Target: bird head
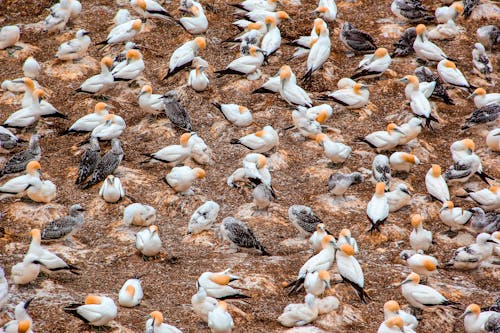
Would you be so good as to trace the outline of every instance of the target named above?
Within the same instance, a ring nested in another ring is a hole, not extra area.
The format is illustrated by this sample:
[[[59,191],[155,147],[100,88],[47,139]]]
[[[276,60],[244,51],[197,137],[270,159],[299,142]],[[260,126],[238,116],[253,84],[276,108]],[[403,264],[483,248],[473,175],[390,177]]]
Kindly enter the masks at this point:
[[[462,318],[468,315],[469,314],[473,314],[476,316],[478,316],[480,314],[481,310],[479,306],[480,305],[474,304],[470,304],[465,310],[463,314],[459,317]]]
[[[248,112],[248,108],[247,108],[244,106],[240,105],[238,108],[238,109],[241,115],[242,114]]]
[[[460,15],[464,12],[464,8],[462,3],[458,2],[456,2],[452,4],[451,7],[453,7],[458,14]]]
[[[342,244],[340,247],[341,252],[348,256],[353,256],[355,252],[353,247],[351,245],[347,244]]]
[[[112,67],[113,63],[113,61],[111,57],[107,56],[101,59],[101,65],[103,65],[109,68]]]
[[[404,323],[403,319],[399,316],[395,316],[390,318],[386,321],[386,326],[390,328],[397,327],[401,330],[403,329]]]
[[[413,271],[406,279],[399,284],[399,286],[403,285],[407,283],[414,282],[412,283],[418,284],[420,281],[420,277],[417,273],[413,273]]]
[[[417,35],[419,35],[419,36],[425,33],[426,29],[427,29],[425,25],[423,24],[419,24],[418,26],[417,24],[416,31]]]
[[[206,173],[204,169],[198,168],[194,168],[193,170],[195,174],[197,179],[201,179],[205,178]]]
[[[288,19],[290,19],[290,16],[284,11],[278,11],[276,14],[277,18],[281,20]]]
[[[391,312],[397,312],[400,310],[400,306],[399,306],[398,302],[397,302],[393,300],[389,300],[391,301],[387,301],[384,305],[384,311]]]
[[[326,134],[322,133],[320,133],[316,135],[315,141],[319,143],[322,143],[328,138]]]
[[[88,295],[85,299],[85,303],[86,305],[91,304],[101,304],[101,298],[99,296],[93,295]]]
[[[41,238],[41,234],[40,229],[35,228],[33,229],[29,232],[29,234],[32,240],[33,239],[39,241]]]
[[[486,90],[483,88],[477,88],[472,94],[467,97],[470,98],[476,96],[482,96],[486,95]]]
[[[28,174],[32,175],[38,172],[40,175],[41,173],[41,166],[39,162],[34,160],[32,161],[31,161],[27,164],[26,169],[25,169]]]
[[[137,19],[133,21],[132,25],[132,29],[138,32],[141,30],[142,26],[142,21],[139,19]],[[138,3],[142,2],[144,3],[144,7],[146,5],[144,0],[138,0]]]
[[[180,143],[183,147],[187,146],[188,142],[191,137],[191,133],[185,133],[180,136]]]
[[[128,285],[125,290],[127,294],[131,297],[133,297],[135,293],[135,287],[132,285]]]
[[[197,37],[194,39],[196,46],[197,44],[197,47],[201,49],[205,49],[207,45],[206,43],[206,39],[203,37]]]
[[[26,333],[30,330],[31,326],[31,324],[30,320],[27,319],[19,321],[18,326],[18,328],[17,333]]]
[[[321,124],[325,122],[328,116],[328,115],[327,111],[323,110],[322,111],[321,110],[315,120]]]
[[[323,249],[330,245],[336,246],[335,238],[331,235],[327,235],[325,236],[324,236],[321,242],[322,246]]]
[[[163,320],[163,316],[161,312],[159,311],[154,311],[150,313],[150,316],[153,320],[153,325],[155,326],[159,326],[162,324]]]
[[[456,69],[456,66],[454,62],[447,60],[446,59],[443,63],[443,66],[447,68],[454,69]]]
[[[441,176],[441,167],[439,165],[435,164],[433,164],[431,168],[431,173],[433,177],[437,177]]]
[[[431,260],[426,258],[426,259],[423,260],[423,266],[424,266],[426,270],[431,272],[436,270],[436,267],[435,263]]]
[[[453,209],[454,207],[454,203],[451,201],[445,201],[443,204],[442,208],[440,209],[440,213],[441,212],[448,209]]]
[[[141,95],[146,94],[144,93],[150,94],[152,93],[152,89],[151,85],[146,85],[141,88],[140,96]]]
[[[158,226],[154,225],[150,225],[152,226],[149,226],[149,229],[151,232],[152,233],[158,232]]]
[[[267,158],[263,155],[261,153],[257,160],[257,168],[260,169],[261,169],[266,166],[267,162]]]
[[[421,226],[423,219],[421,215],[419,214],[413,214],[410,219],[411,219],[411,225],[415,228],[419,228],[417,227]]]
[[[385,48],[378,48],[375,52],[374,54],[376,58],[380,58],[384,57],[388,54],[388,50]]]
[[[230,276],[228,275],[217,274],[213,273],[209,278],[211,281],[219,285],[227,285],[230,281]]]
[[[385,192],[385,183],[383,182],[379,182],[376,184],[375,193],[378,196],[383,196]]]

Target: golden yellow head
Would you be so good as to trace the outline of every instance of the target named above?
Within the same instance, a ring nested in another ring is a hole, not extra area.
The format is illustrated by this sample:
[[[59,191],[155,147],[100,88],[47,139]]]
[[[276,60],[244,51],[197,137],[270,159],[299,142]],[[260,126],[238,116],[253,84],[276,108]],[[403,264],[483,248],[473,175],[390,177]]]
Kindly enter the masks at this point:
[[[150,315],[153,319],[155,326],[160,326],[162,324],[163,320],[163,316],[161,312],[159,311],[154,311],[150,313]]]
[[[444,205],[449,209],[453,209],[454,207],[454,203],[451,201],[447,201],[442,205]]]
[[[241,114],[242,114],[248,111],[248,108],[244,107],[246,106],[241,106],[241,104],[238,108],[238,109],[240,113]]]
[[[254,133],[254,135],[258,137],[261,137],[265,134],[263,130],[261,130]]]
[[[464,10],[464,8],[462,4],[463,3],[458,2],[452,4],[452,7],[454,7],[456,11],[459,15],[463,15],[462,14]]]
[[[479,315],[481,311],[481,308],[476,304],[471,304],[466,308],[466,312],[468,312],[472,313],[476,315]]]
[[[33,91],[35,89],[35,85],[32,79],[27,77],[25,77],[24,79],[23,77],[23,81],[28,91]]]
[[[131,297],[133,297],[135,293],[135,287],[132,285],[128,285],[125,290],[127,294]]]
[[[33,229],[29,232],[30,237],[34,238],[35,239],[40,239],[41,235],[41,233],[39,229],[35,228]]]
[[[316,135],[315,141],[319,143],[323,142],[327,139],[327,135],[323,133],[320,133]]]
[[[222,308],[225,311],[227,311],[228,307],[228,304],[224,301],[219,301],[218,303],[218,307]]]
[[[385,189],[385,183],[383,182],[379,182],[376,184],[375,193],[379,196],[384,195]]]
[[[204,37],[196,37],[194,40],[198,47],[198,48],[203,49],[205,49],[207,45],[206,40]]]
[[[201,179],[205,178],[206,174],[205,170],[200,168],[194,168],[193,170],[195,174],[197,179]]]
[[[250,30],[258,30],[262,29],[262,24],[258,22],[256,22],[248,24],[247,29]]]
[[[397,302],[393,300],[389,300],[391,301],[387,301],[384,305],[384,311],[393,312],[397,312],[400,310],[400,306],[399,306],[398,302]]]
[[[114,119],[115,115],[111,113],[108,114],[104,117],[105,121],[112,121]]]
[[[478,88],[472,93],[475,95],[486,95],[486,90],[482,88]]]
[[[320,270],[322,271],[319,271],[318,275],[321,280],[326,281],[330,281],[330,274],[329,272],[325,270]]]
[[[392,133],[392,131],[398,127],[395,123],[391,123],[387,125],[386,131],[390,133]]]
[[[158,226],[156,225],[151,225],[150,227],[149,225],[149,230],[154,233],[154,232],[158,232]]]
[[[131,49],[127,51],[126,55],[126,59],[130,59],[139,60],[141,56],[140,52],[139,51],[134,49]]]
[[[18,322],[18,328],[17,333],[24,333],[28,332],[31,328],[31,324],[30,320],[26,319]]]
[[[211,281],[219,285],[227,285],[230,281],[230,276],[226,275],[217,274],[213,273],[209,278]]]
[[[142,93],[147,93],[151,94],[152,93],[152,89],[151,85],[146,85],[142,87],[141,92]]]
[[[33,160],[28,163],[26,167],[26,172],[30,174],[35,173],[33,172],[37,171],[41,169],[41,166],[39,162]]]
[[[266,16],[264,20],[265,24],[270,25],[275,25],[276,23],[276,19],[272,16]]]
[[[321,242],[322,244],[322,248],[326,248],[327,247],[329,243],[334,242],[335,242],[335,238],[331,235],[328,235],[324,236]]]
[[[113,59],[111,57],[107,56],[101,59],[101,64],[107,66],[108,68],[112,66],[113,64]]]
[[[417,284],[420,282],[420,276],[416,273],[411,273],[407,278],[407,279],[412,281]]]
[[[286,65],[283,65],[280,69],[280,78],[281,80],[290,79],[292,72],[290,66]]]
[[[190,138],[191,138],[191,134],[189,133],[185,133],[181,135],[180,139],[180,143],[182,146],[186,146],[187,145]]]
[[[138,32],[142,27],[142,21],[139,19],[137,19],[133,21],[132,25],[132,29]],[[138,1],[142,1],[144,0],[140,0]]]
[[[282,20],[286,19],[290,19],[290,16],[284,11],[278,11],[276,14],[276,15],[278,18],[278,19]]]
[[[316,12],[321,13],[326,13],[328,10],[328,8],[324,6],[319,6],[321,7],[317,7],[315,10]]]
[[[419,24],[418,26],[417,24],[416,31],[417,35],[421,35],[421,34],[425,33],[426,29],[426,26],[423,24]]]
[[[431,260],[426,258],[426,259],[423,260],[423,265],[427,271],[431,272],[436,270],[436,266],[434,262]]]
[[[418,228],[422,223],[423,219],[421,215],[419,214],[414,214],[412,215],[411,216],[411,224],[414,228]]]
[[[93,295],[88,295],[85,299],[85,303],[86,305],[93,304],[101,304],[101,298],[99,296]]]
[[[355,255],[354,254],[355,252],[353,247],[351,245],[347,244],[344,244],[340,246],[340,250],[345,254],[349,256]]]
[[[500,186],[491,186],[489,189],[491,192],[496,194],[496,193],[500,191]]]
[[[443,67],[454,69],[456,69],[456,67],[455,63],[451,62],[453,61],[446,60],[443,65],[445,66]]]
[[[475,149],[475,144],[473,140],[471,139],[465,139],[461,141],[463,145],[472,151],[476,150]]]
[[[339,234],[339,239],[343,237],[351,237],[351,233],[349,229],[342,229]]]
[[[415,155],[407,153],[403,153],[402,156],[403,161],[407,162],[408,163],[415,164]]]
[[[384,57],[388,54],[388,50],[385,48],[378,48],[375,52],[375,56],[376,58],[380,58]]]
[[[316,118],[316,121],[320,123],[320,124],[324,123],[327,119],[328,115],[327,111],[323,110],[322,111],[321,110]]]
[[[433,164],[431,170],[432,170],[431,173],[433,177],[437,177],[441,176],[441,167],[438,165],[437,164]]]
[[[261,155],[258,157],[257,164],[257,168],[260,169],[261,169],[266,166],[267,162],[267,158],[263,155]]]
[[[392,317],[386,321],[386,326],[390,328],[394,327],[398,327],[401,329],[403,329],[404,322],[402,318],[399,316],[396,316]]]

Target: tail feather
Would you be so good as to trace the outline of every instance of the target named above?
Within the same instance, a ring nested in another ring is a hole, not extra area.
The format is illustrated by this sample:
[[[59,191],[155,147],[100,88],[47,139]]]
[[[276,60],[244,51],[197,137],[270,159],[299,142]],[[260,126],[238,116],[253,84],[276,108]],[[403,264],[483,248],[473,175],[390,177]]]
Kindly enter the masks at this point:
[[[70,314],[80,319],[85,323],[86,323],[90,322],[84,317],[80,315],[77,311],[78,307],[82,305],[84,305],[80,303],[73,303],[63,309],[66,313]]]
[[[68,116],[59,112],[56,112],[52,114],[41,115],[42,118],[51,118],[49,117],[59,118],[68,119]]]
[[[257,89],[252,92],[252,94],[263,93],[261,94],[270,93],[275,93],[274,91],[267,89],[263,87],[261,87]]]
[[[265,249],[260,243],[257,247],[257,248],[261,253],[262,255],[267,256],[271,256],[271,254],[265,250]]]
[[[230,144],[241,144],[240,140],[238,139],[234,139],[234,138],[230,140]]]
[[[365,69],[360,72],[357,73],[351,76],[351,79],[355,80],[362,77],[367,76],[380,74],[380,72],[374,71],[370,71]]]
[[[293,288],[289,291],[288,295],[290,295],[300,290],[300,288],[303,284],[305,280],[305,277],[302,277],[298,279],[294,281],[293,281],[284,287],[285,289],[291,287]]]
[[[252,297],[244,294],[235,294],[233,295],[226,296],[222,297],[216,299],[220,300],[237,299],[243,299],[250,298]]]
[[[313,70],[311,69],[309,70],[308,70],[302,78],[301,77],[302,82],[306,82],[310,80],[312,77]]]
[[[343,276],[341,275],[344,281],[348,283],[353,287],[360,298],[361,302],[366,304],[367,303],[366,299],[371,300],[371,299],[364,289],[364,288],[353,282],[347,279]]]
[[[489,185],[488,179],[494,180],[494,178],[483,172],[478,172],[480,171],[476,172],[476,174],[480,177],[482,181]]]
[[[219,78],[220,77],[224,75],[244,75],[246,74],[229,68],[227,68],[223,70],[215,71]]]
[[[378,148],[378,147],[374,145],[363,137],[359,137],[354,140],[354,141],[358,142],[362,142],[368,144],[370,147],[375,149]]]

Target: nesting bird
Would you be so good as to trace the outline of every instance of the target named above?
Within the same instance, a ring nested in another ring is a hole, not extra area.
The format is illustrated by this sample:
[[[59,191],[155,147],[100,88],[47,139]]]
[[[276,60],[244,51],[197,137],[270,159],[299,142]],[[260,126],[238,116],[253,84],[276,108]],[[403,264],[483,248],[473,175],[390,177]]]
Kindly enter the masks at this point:
[[[161,249],[162,243],[159,237],[158,228],[156,225],[151,225],[147,228],[145,228],[136,234],[136,248],[140,251],[144,258],[157,256]]]
[[[432,232],[423,228],[423,217],[419,214],[415,214],[411,216],[411,224],[414,229],[410,234],[410,244],[413,250],[417,251],[420,250],[427,251],[432,244]]]
[[[385,184],[382,182],[378,182],[376,186],[375,193],[370,201],[367,206],[367,215],[369,219],[371,226],[369,230],[371,233],[374,230],[380,231],[380,225],[384,223],[387,218],[389,214],[389,207],[387,198],[384,193],[385,193]]]
[[[246,107],[241,105],[235,104],[221,104],[217,102],[213,102],[212,105],[213,105],[220,110],[225,119],[236,126],[240,127],[244,127],[248,126],[252,124],[254,120],[251,111]]]
[[[209,328],[210,328],[212,333],[231,333],[234,327],[234,323],[232,318],[227,309],[229,307],[225,301],[218,301],[217,305],[214,310],[208,313],[207,323]]]
[[[137,278],[133,278],[127,280],[123,285],[119,292],[118,297],[118,302],[120,306],[129,307],[133,307],[140,304],[144,295],[141,284],[141,280]]]
[[[125,196],[125,192],[122,186],[120,178],[116,177],[112,175],[108,175],[103,182],[99,191],[99,196],[101,196],[106,202],[111,203],[115,203],[121,200]]]
[[[343,196],[344,194],[350,186],[358,184],[362,182],[363,180],[362,174],[358,172],[354,172],[349,174],[335,173],[331,174],[328,181],[328,192],[336,196]]]
[[[205,203],[198,207],[192,215],[188,223],[187,234],[197,234],[205,230],[210,230],[213,224],[216,220],[220,209],[220,205],[213,201],[206,201]]]
[[[180,167],[175,167],[165,176],[165,180],[168,185],[177,193],[184,195],[193,195],[194,193],[191,187],[192,183],[197,179],[203,179],[206,173],[203,169],[199,168],[195,168],[193,169],[188,166],[182,166]]]
[[[252,230],[243,222],[236,219],[232,217],[226,217],[220,225],[220,233],[223,239],[230,242],[230,246],[234,249],[239,250],[239,248],[254,248],[260,251],[261,255],[270,255],[261,244],[255,236]]]
[[[206,48],[206,42],[205,38],[201,37],[197,37],[192,40],[185,43],[174,51],[170,58],[169,63],[169,69],[166,75],[162,79],[172,76],[184,68],[190,66],[197,54],[198,50]]]
[[[350,78],[354,80],[361,78],[373,78],[381,76],[389,67],[391,63],[391,58],[386,48],[378,48],[374,54],[367,55],[362,59],[355,70],[359,71]]]
[[[437,291],[431,287],[425,285],[419,284],[420,280],[420,276],[415,273],[411,273],[404,281],[399,284],[402,288],[402,293],[404,297],[413,307],[424,310],[429,310],[437,306],[443,306],[453,305],[458,304],[448,300]]]
[[[91,40],[86,30],[81,29],[76,32],[76,38],[64,43],[60,45],[57,52],[55,56],[61,60],[79,60],[85,56],[89,46],[90,46]]]
[[[133,203],[124,208],[123,214],[123,221],[124,225],[128,226],[132,225],[141,226],[149,226],[156,221],[156,209],[151,206],[139,203]]]
[[[256,153],[265,153],[278,146],[279,142],[279,138],[277,133],[272,126],[269,125],[262,128],[262,130],[256,132],[242,137],[239,139],[231,139],[230,144],[238,144],[243,146],[251,150]]]
[[[339,163],[343,163],[350,155],[353,149],[349,146],[340,142],[336,142],[329,138],[326,134],[318,133],[315,139],[318,143],[323,149],[324,154],[333,164]]]
[[[101,67],[101,72],[89,78],[80,85],[76,92],[81,92],[85,93],[94,94],[102,93],[112,88],[114,84],[114,78],[111,72],[111,68],[113,64],[113,59],[109,57],[105,57],[101,59],[100,65]]]
[[[427,191],[431,197],[438,200],[443,203],[446,201],[450,201],[450,195],[448,187],[445,180],[441,174],[441,167],[434,163],[427,173],[425,177],[425,182]]]
[[[0,50],[3,50],[15,45],[19,40],[20,38],[20,30],[18,26],[16,25],[8,25],[10,26],[5,26],[0,29]]]
[[[70,206],[69,215],[56,219],[47,224],[42,231],[41,236],[41,240],[55,240],[63,238],[67,239],[79,230],[83,224],[84,220],[83,212],[86,210],[78,204]]]
[[[117,314],[117,308],[114,302],[111,298],[105,296],[89,295],[85,298],[85,303],[74,303],[69,305],[64,308],[64,311],[80,319],[91,326],[103,326],[107,324],[115,318]]]

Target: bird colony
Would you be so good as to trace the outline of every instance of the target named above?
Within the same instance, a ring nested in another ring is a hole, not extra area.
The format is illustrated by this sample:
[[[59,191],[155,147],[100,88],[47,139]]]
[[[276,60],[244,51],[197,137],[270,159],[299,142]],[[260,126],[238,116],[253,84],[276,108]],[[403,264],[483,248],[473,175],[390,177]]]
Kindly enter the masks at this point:
[[[0,120],[0,326],[5,333],[54,332],[262,332],[500,332],[500,94],[496,93],[500,8],[489,0],[439,1],[284,0],[206,1],[121,0],[113,2],[64,0],[32,4],[14,1],[1,5],[0,54],[1,103]]]

